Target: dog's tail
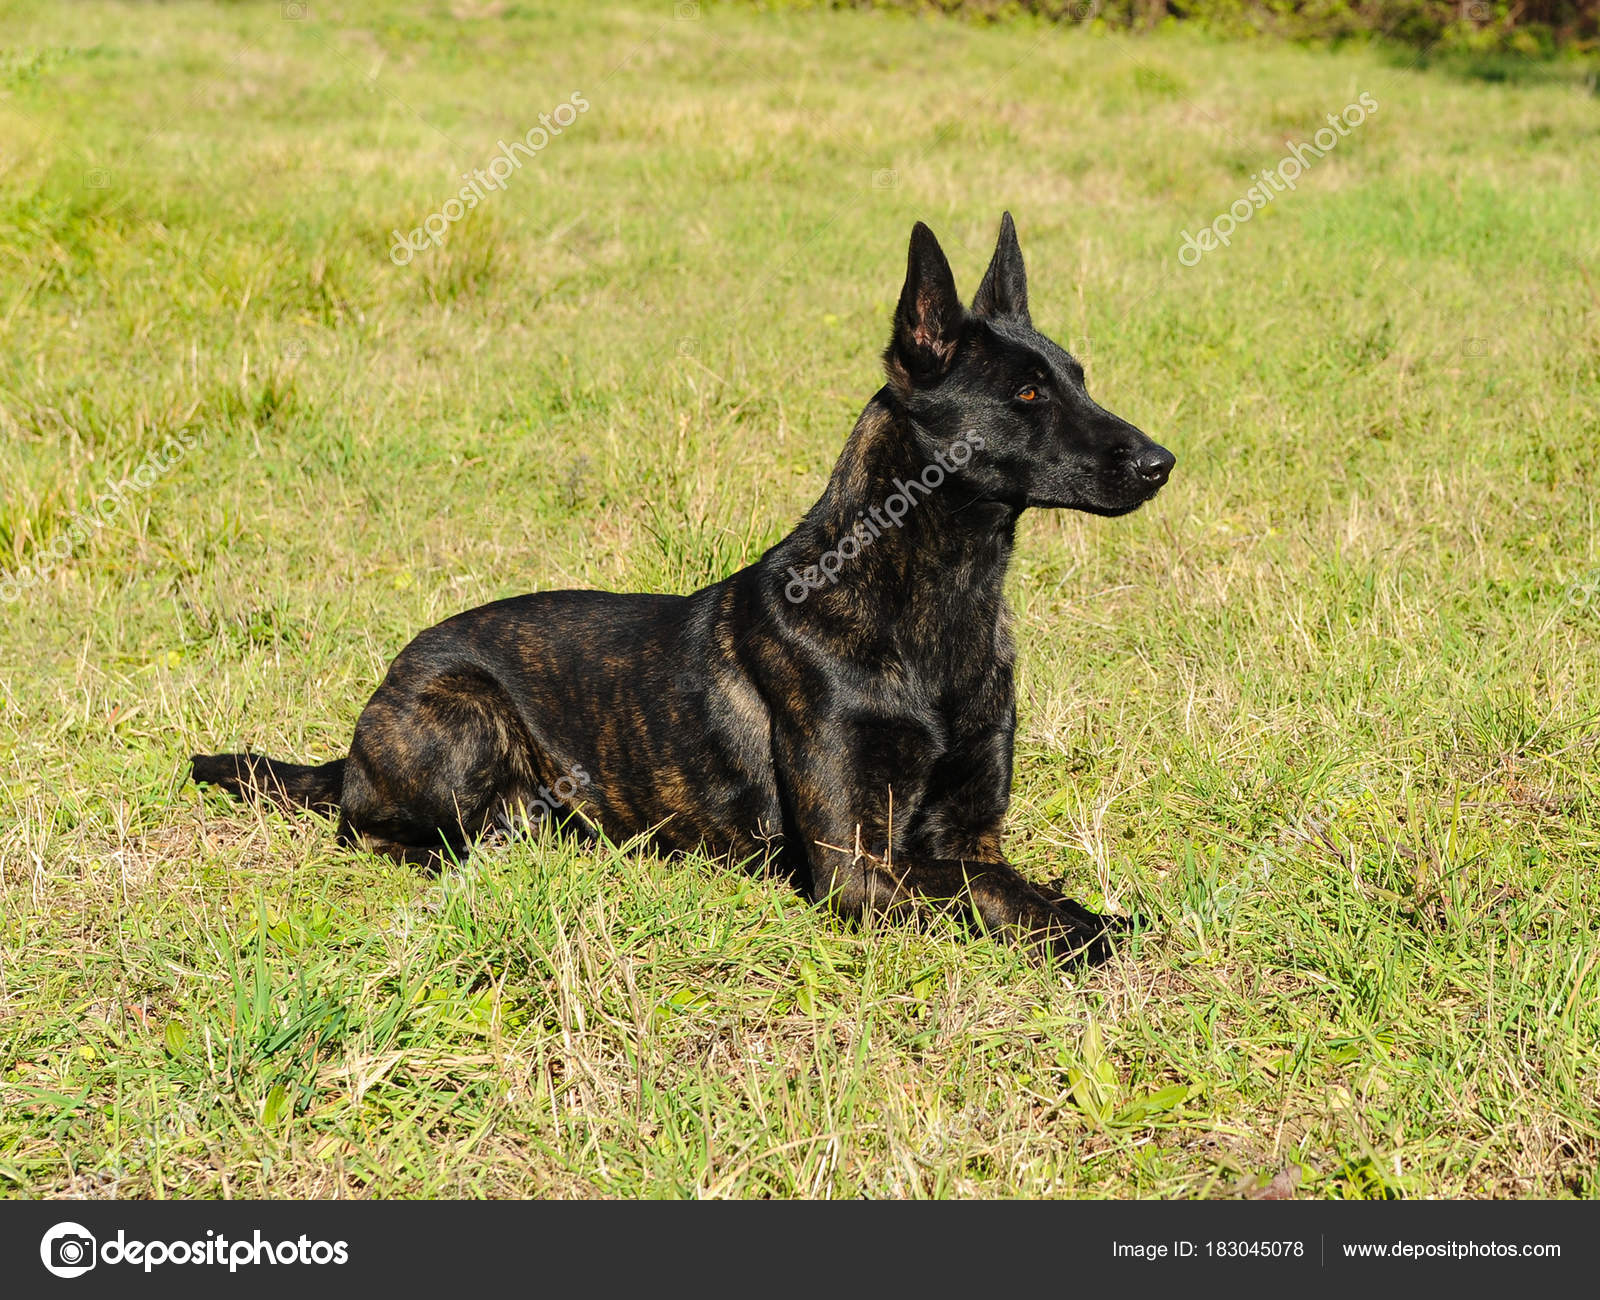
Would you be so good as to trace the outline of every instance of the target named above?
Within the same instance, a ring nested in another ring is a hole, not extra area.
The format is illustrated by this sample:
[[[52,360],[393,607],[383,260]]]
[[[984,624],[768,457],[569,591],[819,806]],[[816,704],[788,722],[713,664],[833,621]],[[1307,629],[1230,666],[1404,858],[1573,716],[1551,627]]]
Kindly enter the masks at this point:
[[[342,793],[345,758],[318,765],[304,765],[285,762],[250,753],[235,754],[196,755],[191,758],[192,778],[195,782],[217,785],[243,800],[267,800],[287,809],[309,808],[326,813],[337,813]]]

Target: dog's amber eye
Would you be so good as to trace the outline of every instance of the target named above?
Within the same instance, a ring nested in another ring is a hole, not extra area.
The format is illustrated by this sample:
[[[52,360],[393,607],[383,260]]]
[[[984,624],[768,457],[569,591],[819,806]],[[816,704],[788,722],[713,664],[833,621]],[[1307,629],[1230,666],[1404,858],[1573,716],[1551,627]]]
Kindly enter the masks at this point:
[[[1018,400],[1025,402],[1033,402],[1039,400],[1041,395],[1037,387],[1030,385],[1025,387],[1017,394]]]

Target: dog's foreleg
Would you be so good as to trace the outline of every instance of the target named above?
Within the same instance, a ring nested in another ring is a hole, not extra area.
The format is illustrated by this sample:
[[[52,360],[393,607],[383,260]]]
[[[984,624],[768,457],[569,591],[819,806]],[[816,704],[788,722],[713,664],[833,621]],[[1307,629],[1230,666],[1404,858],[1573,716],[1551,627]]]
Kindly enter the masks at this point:
[[[905,919],[940,912],[960,914],[981,930],[1032,945],[1058,960],[1097,962],[1110,956],[1109,921],[1029,882],[998,854],[998,830],[977,828],[965,836],[945,835],[932,843],[954,847],[961,857],[928,851],[928,840],[907,829],[910,824],[927,824],[932,810],[921,798],[930,764],[901,763],[898,793],[893,796],[882,774],[894,756],[884,754],[880,732],[834,731],[797,726],[776,728],[774,754],[790,852],[803,855],[814,899],[855,920],[876,916]],[[915,753],[914,736],[907,736],[906,751]]]
[[[946,859],[892,860],[870,857],[855,850],[817,844],[812,859],[813,893],[840,914],[859,920],[871,916],[907,920],[928,912],[960,913],[978,929],[1032,945],[1059,961],[1103,962],[1111,955],[1110,935],[1116,931],[1115,923],[1034,886],[1008,863]]]

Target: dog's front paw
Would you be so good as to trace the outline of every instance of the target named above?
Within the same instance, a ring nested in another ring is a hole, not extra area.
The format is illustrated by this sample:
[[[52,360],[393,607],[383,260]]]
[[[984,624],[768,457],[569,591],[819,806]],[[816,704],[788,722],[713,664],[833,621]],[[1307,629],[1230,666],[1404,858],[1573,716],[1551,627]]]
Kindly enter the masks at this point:
[[[1053,902],[1055,914],[1048,937],[1048,946],[1051,956],[1058,962],[1065,964],[1099,965],[1110,959],[1118,939],[1136,929],[1132,918],[1095,913],[1068,899]]]
[[[1114,935],[1123,935],[1143,932],[1149,928],[1147,921],[1140,914],[1121,914],[1097,913],[1078,903],[1064,893],[1068,882],[1062,877],[1043,887],[1043,891],[1055,907],[1084,925],[1096,926],[1109,931]]]

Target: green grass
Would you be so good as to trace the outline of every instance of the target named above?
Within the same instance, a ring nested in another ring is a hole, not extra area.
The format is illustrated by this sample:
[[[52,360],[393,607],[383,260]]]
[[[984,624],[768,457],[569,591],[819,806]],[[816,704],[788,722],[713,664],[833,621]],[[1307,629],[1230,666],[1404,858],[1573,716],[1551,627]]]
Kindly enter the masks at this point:
[[[769,14],[723,5],[675,22],[672,5],[320,4],[286,22],[277,4],[0,4],[0,576],[13,580],[59,537],[67,554],[0,608],[0,1184],[12,1196],[1246,1195],[1292,1165],[1306,1197],[1597,1195],[1600,1151],[1600,631],[1596,392],[1600,392],[1600,131],[1590,90],[1560,76],[1484,83],[1372,53],[1222,45],[1182,33],[1135,41],[1022,23],[988,28],[875,13]],[[1179,470],[1155,504],[1127,520],[1028,516],[1010,586],[1022,662],[1011,853],[1024,870],[1152,922],[1109,969],[1062,975],[958,930],[854,932],[774,883],[632,851],[527,843],[487,852],[440,882],[338,848],[325,821],[248,812],[185,784],[186,755],[242,742],[283,757],[334,756],[390,657],[421,627],[485,599],[559,586],[688,591],[754,557],[806,508],[871,391],[913,219],[934,225],[970,293],[1006,206],[1018,217],[1038,324],[1084,354],[1094,393],[1176,450]],[[578,89],[593,108],[409,267],[390,264],[390,230],[416,226],[497,150]],[[1177,264],[1178,245],[1363,90],[1381,110],[1194,270]],[[195,443],[98,526],[72,520],[171,438]]]

